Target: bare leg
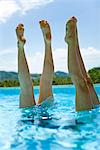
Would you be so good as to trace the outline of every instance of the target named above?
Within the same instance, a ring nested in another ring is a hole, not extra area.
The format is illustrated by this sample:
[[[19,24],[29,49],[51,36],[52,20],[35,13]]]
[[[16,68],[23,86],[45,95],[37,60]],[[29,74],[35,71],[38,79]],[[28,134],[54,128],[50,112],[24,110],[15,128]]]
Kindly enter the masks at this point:
[[[40,20],[40,26],[42,30],[43,35],[45,44],[45,56],[44,61],[43,72],[41,76],[40,83],[40,93],[38,103],[40,103],[47,99],[48,97],[53,96],[52,89],[52,84],[54,71],[54,67],[52,54],[51,43],[51,32],[49,24],[48,25],[47,21],[42,20],[41,22]]]
[[[16,29],[16,33],[18,41],[17,43],[18,49],[18,75],[21,89],[20,100],[20,107],[22,108],[29,107],[33,107],[31,106],[35,105],[35,101],[33,92],[32,81],[30,75],[28,66],[24,51],[24,46],[26,41],[24,37],[23,38],[24,34],[24,26],[23,24],[19,24]]]
[[[92,83],[90,77],[87,73],[85,69],[84,63],[82,59],[80,51],[79,44],[77,46],[77,54],[80,64],[80,66],[82,70],[81,71],[84,76],[84,79],[88,86],[88,88],[90,92],[92,102],[94,106],[99,104],[99,101],[97,95],[95,91]],[[78,35],[77,37],[77,42],[78,40]]]
[[[67,42],[68,46],[68,68],[69,72],[71,75],[72,80],[76,87],[76,109],[77,111],[84,110],[92,109],[94,106],[95,105],[99,104],[99,101],[93,86],[91,82],[90,78],[86,72],[83,60],[82,59],[79,47],[78,41],[77,26],[76,27],[77,19],[74,17],[72,17],[72,18],[68,20],[66,27],[66,31],[65,42]]]

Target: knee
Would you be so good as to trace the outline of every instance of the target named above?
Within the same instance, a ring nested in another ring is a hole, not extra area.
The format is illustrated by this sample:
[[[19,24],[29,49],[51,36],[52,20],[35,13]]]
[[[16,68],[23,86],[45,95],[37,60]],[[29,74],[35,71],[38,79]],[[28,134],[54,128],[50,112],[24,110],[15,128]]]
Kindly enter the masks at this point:
[[[71,74],[71,78],[73,82],[76,86],[84,86],[85,84],[84,78],[83,78],[79,75],[75,74]]]
[[[86,85],[86,80],[82,77],[77,75],[73,75],[71,76],[72,78],[73,83],[77,86],[75,87],[79,87],[84,88]]]
[[[79,78],[78,81],[80,87],[85,88],[86,84],[86,82],[84,78]]]

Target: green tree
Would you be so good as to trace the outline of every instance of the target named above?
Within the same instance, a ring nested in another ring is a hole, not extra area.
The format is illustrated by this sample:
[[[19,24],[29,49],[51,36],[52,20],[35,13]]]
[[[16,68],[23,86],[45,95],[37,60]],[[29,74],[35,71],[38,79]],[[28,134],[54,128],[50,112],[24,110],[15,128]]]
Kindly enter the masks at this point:
[[[89,76],[90,75],[92,82],[93,83],[100,83],[100,67],[96,68],[94,68],[88,71]]]

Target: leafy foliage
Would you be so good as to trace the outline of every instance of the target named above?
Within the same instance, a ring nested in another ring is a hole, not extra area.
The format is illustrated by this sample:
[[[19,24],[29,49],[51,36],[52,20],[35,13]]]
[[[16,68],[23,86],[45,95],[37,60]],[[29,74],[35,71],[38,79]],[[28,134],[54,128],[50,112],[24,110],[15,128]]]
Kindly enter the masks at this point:
[[[100,83],[100,67],[96,68],[94,68],[88,71],[89,76],[90,75],[92,82],[93,83]]]
[[[15,87],[19,86],[19,81],[17,80],[5,80],[0,82],[0,87]]]
[[[71,78],[69,77],[54,77],[53,81],[53,85],[61,85],[72,84]]]

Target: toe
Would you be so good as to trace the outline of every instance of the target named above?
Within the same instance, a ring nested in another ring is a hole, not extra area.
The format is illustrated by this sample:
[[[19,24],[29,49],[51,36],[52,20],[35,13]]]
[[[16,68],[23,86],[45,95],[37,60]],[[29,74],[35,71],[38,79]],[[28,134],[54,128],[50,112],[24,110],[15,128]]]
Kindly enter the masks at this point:
[[[72,24],[77,22],[76,16],[75,18],[74,16],[72,17],[69,19],[68,18],[67,24],[72,23]]]
[[[48,22],[45,20],[41,20],[40,22],[39,20],[40,27],[43,28],[48,28],[49,26]]]
[[[24,29],[24,25],[22,24],[18,24],[17,28],[18,27],[20,29]]]
[[[47,24],[47,21],[43,20],[42,20],[38,23],[40,23],[40,27],[43,28],[45,28]]]

